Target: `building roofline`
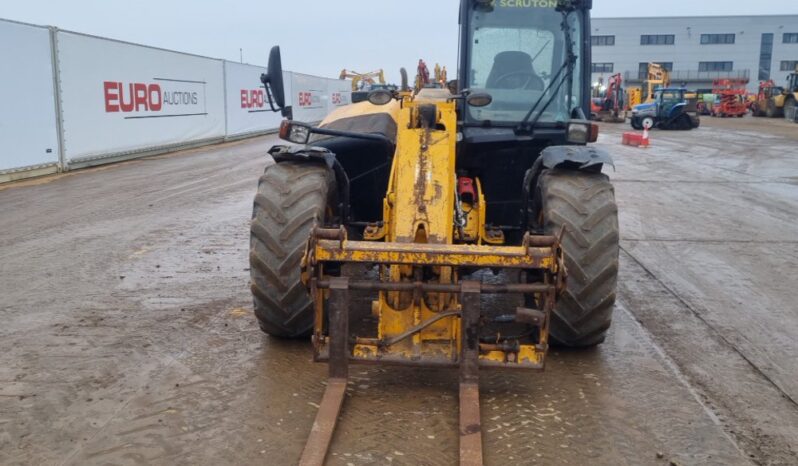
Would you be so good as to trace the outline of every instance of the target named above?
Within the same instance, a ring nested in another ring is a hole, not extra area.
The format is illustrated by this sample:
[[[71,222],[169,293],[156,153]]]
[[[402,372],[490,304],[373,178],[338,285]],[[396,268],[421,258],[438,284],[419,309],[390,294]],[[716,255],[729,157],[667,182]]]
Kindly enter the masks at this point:
[[[790,18],[798,18],[798,13],[794,14],[778,15],[695,15],[673,16],[638,16],[620,17],[616,16],[610,17],[605,17],[593,16],[592,20],[628,20],[667,19],[720,19],[731,18],[735,19],[748,18],[756,18],[760,19],[765,18],[775,18],[779,19]]]

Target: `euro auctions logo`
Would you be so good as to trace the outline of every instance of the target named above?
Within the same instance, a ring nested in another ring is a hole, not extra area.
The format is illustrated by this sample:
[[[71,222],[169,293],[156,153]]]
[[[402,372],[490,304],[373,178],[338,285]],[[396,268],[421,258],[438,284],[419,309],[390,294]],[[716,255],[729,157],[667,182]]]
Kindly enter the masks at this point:
[[[333,106],[342,106],[350,104],[346,95],[340,92],[332,92],[330,98],[330,100]]]
[[[267,101],[264,89],[256,89],[252,90],[242,89],[240,92],[240,97],[241,109],[245,109],[249,111],[249,113],[261,112],[266,111]]]
[[[104,81],[103,86],[105,113],[119,113],[126,114],[125,119],[167,117],[182,117],[207,115],[205,104],[205,82],[162,78],[153,78],[152,82],[138,82]]]
[[[298,107],[307,109],[316,108],[320,108],[324,105],[321,99],[314,91],[300,91],[297,95],[298,99],[297,100]]]

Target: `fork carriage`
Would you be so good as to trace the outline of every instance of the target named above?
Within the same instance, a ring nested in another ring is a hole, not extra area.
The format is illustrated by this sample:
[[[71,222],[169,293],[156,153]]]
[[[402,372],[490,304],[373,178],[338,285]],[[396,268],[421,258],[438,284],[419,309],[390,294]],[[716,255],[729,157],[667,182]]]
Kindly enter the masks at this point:
[[[300,462],[301,466],[323,464],[344,399],[350,363],[403,365],[426,367],[459,367],[460,389],[460,464],[482,464],[482,448],[478,377],[480,367],[543,370],[548,349],[548,325],[557,296],[565,287],[565,271],[559,237],[526,235],[521,246],[483,246],[460,244],[379,243],[347,240],[346,229],[314,229],[303,262],[315,312],[313,340],[315,361],[329,362],[329,381]],[[515,323],[527,325],[535,330],[523,337],[505,339],[497,335],[494,342],[485,342],[480,333],[489,318],[482,312],[481,299],[483,294],[521,294],[538,304],[537,308],[518,307],[513,317]],[[357,337],[350,334],[351,291],[376,291],[380,295],[371,305],[379,320],[376,336]],[[515,270],[527,277],[538,276],[538,281],[513,284],[486,284],[476,281],[457,279],[460,267],[476,267]],[[380,269],[379,280],[354,280],[348,277],[325,275],[326,265],[339,270],[342,264],[377,264]],[[436,281],[421,281],[425,269],[435,269]]]

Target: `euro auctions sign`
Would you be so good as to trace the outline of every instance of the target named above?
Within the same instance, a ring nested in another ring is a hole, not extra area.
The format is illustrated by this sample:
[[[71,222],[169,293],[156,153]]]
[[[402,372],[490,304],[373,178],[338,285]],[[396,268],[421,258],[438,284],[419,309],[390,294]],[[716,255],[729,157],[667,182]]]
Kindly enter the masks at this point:
[[[264,89],[242,89],[240,92],[241,109],[245,109],[251,112],[271,111],[271,109],[268,105],[267,97]]]
[[[324,104],[318,91],[310,90],[305,91],[301,91],[297,92],[297,103],[298,107],[306,109],[312,109],[323,108]]]
[[[118,113],[123,114],[125,119],[180,117],[207,115],[206,100],[206,81],[165,78],[160,77],[144,82],[103,81],[103,90],[105,109],[105,113]]]

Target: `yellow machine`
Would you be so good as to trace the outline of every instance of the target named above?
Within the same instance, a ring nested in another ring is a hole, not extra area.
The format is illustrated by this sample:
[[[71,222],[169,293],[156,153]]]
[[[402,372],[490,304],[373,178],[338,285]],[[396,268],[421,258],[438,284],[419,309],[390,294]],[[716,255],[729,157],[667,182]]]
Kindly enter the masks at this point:
[[[441,67],[437,62],[434,68],[434,79],[435,83],[439,85],[442,88],[447,84],[448,80],[448,72],[446,66]]]
[[[783,117],[790,121],[798,121],[798,117],[796,114],[796,108],[798,105],[798,65],[796,71],[787,76],[787,87],[777,86],[772,80],[760,82],[758,95],[753,98],[753,102],[750,106],[753,116],[766,116],[770,118]]]
[[[343,69],[338,78],[342,80],[348,79],[352,79],[352,91],[359,91],[363,89],[363,86],[368,86],[376,84],[386,84],[384,73],[382,69],[365,73],[361,73],[354,71]]]
[[[661,65],[656,63],[649,63],[646,77],[643,83],[642,87],[631,87],[627,89],[627,100],[629,109],[642,103],[649,103],[654,101],[654,91],[658,88],[666,88],[671,86],[670,72]]]
[[[639,87],[629,87],[626,91],[626,100],[627,104],[626,106],[626,110],[631,110],[633,107],[642,103],[642,89]]]
[[[642,99],[643,103],[652,102],[654,99],[654,91],[658,88],[665,88],[670,87],[671,83],[670,76],[670,72],[661,65],[654,63],[649,63],[648,66],[647,77],[643,83],[641,99]]]
[[[613,187],[600,169],[613,161],[604,150],[586,145],[596,140],[599,128],[585,118],[591,99],[579,77],[589,76],[587,60],[579,60],[585,43],[575,38],[588,36],[590,1],[539,2],[520,10],[496,1],[461,0],[461,69],[472,72],[460,75],[455,90],[427,88],[411,92],[404,72],[401,90],[377,89],[365,101],[336,110],[317,127],[290,120],[282,122],[280,137],[294,144],[269,150],[276,163],[267,167],[260,180],[253,211],[250,248],[251,280],[256,315],[263,330],[274,337],[312,337],[315,360],[329,363],[329,382],[299,464],[323,465],[344,400],[349,364],[382,364],[459,369],[460,383],[460,464],[483,464],[478,380],[480,370],[488,368],[543,370],[551,343],[582,348],[602,343],[610,325],[618,270],[618,220]],[[271,101],[287,115],[278,47],[272,49],[268,74],[261,77]],[[351,294],[369,293],[374,321],[359,319]],[[482,307],[483,295],[510,294],[506,306]],[[484,61],[486,50],[496,56]],[[500,27],[512,33],[494,34]]]

